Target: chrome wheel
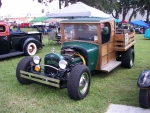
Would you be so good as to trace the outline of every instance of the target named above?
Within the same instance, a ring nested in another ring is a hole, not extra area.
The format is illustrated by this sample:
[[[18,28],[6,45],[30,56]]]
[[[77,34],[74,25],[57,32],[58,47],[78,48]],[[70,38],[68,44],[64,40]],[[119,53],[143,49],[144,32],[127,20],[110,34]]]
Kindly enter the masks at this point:
[[[87,73],[85,72],[84,72],[81,77],[79,83],[79,90],[81,94],[85,94],[86,90],[87,92],[89,81],[89,77]]]
[[[78,100],[84,99],[88,93],[90,88],[91,78],[91,76],[90,71],[88,67],[84,65],[76,65],[72,70],[70,73],[68,80],[67,86],[68,92],[68,94],[71,99]]]
[[[133,53],[130,58],[130,66],[132,67],[134,65],[133,58],[134,60],[133,55]]]

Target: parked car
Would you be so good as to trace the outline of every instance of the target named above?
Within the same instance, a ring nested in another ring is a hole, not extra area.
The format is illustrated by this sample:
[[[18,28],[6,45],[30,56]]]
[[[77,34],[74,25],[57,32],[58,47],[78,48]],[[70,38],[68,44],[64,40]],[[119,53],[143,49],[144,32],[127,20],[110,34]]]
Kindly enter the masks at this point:
[[[21,23],[20,26],[22,28],[29,28],[29,23]]]
[[[42,37],[41,33],[37,32],[24,32],[19,29],[17,29],[17,32],[12,30],[12,29],[9,28],[9,24],[5,22],[0,22],[0,59],[1,59],[14,56],[21,55],[35,55],[37,51],[38,50],[42,49]]]
[[[134,50],[135,36],[134,32],[129,32],[122,30],[116,31],[115,24],[115,19],[109,18],[111,19],[97,18],[75,18],[77,19],[64,20],[60,22],[61,28],[61,42],[62,46],[60,54],[56,53],[54,47],[51,53],[46,54],[44,58],[44,64],[41,64],[41,58],[38,56],[30,57],[26,57],[21,60],[18,64],[16,71],[16,76],[18,81],[22,84],[29,84],[33,83],[33,81],[41,83],[59,88],[67,88],[69,97],[75,100],[80,100],[86,97],[89,91],[91,82],[91,72],[96,70],[105,72],[109,72],[114,69],[121,64],[124,68],[132,68],[134,64],[134,56],[135,58]],[[105,30],[103,29],[102,31],[101,27],[104,23],[108,29],[107,34],[100,33]]]

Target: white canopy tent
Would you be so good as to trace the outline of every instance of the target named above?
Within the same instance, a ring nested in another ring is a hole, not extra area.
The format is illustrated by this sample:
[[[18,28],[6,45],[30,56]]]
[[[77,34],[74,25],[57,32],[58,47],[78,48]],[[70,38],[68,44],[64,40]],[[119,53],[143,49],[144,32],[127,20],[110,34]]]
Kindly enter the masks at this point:
[[[51,18],[44,21],[45,22],[49,22],[47,23],[55,22],[59,22],[63,20],[67,20],[66,19],[58,18]]]
[[[69,17],[67,18],[80,17],[99,17],[106,18],[110,18],[110,15],[103,12],[102,11],[95,8],[89,6],[81,2],[78,2],[62,9],[55,11],[51,13],[47,13],[46,16],[46,17],[51,18],[49,17],[59,18],[57,17],[61,18],[65,17],[65,18]]]

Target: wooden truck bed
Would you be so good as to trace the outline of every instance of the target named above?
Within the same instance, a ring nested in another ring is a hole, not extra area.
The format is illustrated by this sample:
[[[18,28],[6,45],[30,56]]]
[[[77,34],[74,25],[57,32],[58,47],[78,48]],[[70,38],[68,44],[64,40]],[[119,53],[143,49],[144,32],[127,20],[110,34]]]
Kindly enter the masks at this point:
[[[124,34],[115,34],[115,50],[118,51],[125,51],[129,48],[134,45],[135,41],[135,33],[133,32],[128,32]]]

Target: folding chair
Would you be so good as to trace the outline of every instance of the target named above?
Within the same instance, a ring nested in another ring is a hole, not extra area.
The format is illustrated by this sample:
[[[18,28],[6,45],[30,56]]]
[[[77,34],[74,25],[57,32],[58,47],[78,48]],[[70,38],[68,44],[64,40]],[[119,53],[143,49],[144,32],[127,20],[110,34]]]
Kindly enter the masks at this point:
[[[50,45],[52,42],[54,45],[55,41],[58,45],[59,40],[57,39],[56,38],[56,32],[52,31],[48,33],[48,44]]]

